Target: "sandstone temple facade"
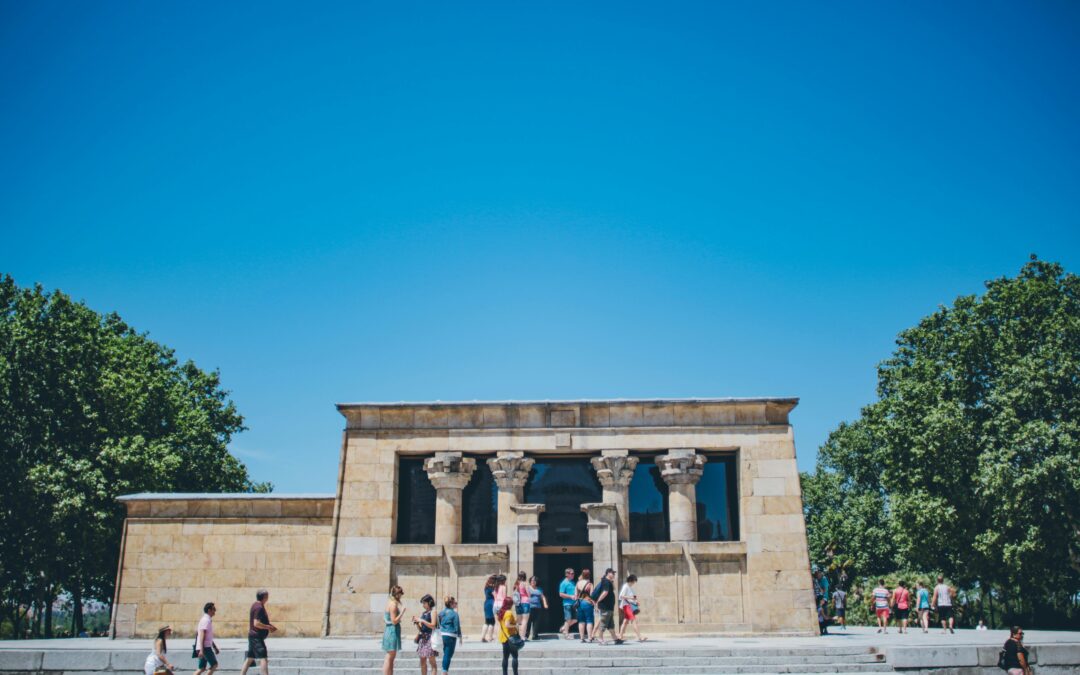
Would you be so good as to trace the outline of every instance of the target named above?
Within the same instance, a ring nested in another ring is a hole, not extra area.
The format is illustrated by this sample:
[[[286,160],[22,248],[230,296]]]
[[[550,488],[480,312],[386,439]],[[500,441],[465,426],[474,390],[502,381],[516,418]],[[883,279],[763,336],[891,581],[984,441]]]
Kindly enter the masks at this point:
[[[121,498],[127,509],[112,625],[114,636],[148,636],[164,621],[180,627],[196,622],[205,601],[217,602],[217,634],[235,636],[246,632],[247,610],[258,587],[270,588],[270,615],[285,636],[381,635],[387,590],[392,583],[403,585],[410,612],[424,593],[456,596],[466,634],[478,634],[482,622],[483,582],[490,573],[537,575],[552,608],[543,619],[542,630],[554,631],[562,620],[557,588],[564,568],[615,569],[619,580],[636,573],[643,631],[652,634],[811,634],[817,629],[790,415],[797,398],[356,404],[337,406],[346,420],[335,495],[141,494]]]

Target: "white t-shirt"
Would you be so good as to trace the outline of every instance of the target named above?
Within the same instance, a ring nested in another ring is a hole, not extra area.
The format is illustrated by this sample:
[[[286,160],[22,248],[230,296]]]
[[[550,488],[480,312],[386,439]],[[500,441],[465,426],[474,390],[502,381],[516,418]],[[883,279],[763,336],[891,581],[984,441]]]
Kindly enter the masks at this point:
[[[629,583],[624,583],[624,584],[620,591],[620,596],[619,607],[621,608],[630,604],[630,600],[626,598],[631,598],[633,602],[636,602],[636,595]]]
[[[943,583],[935,586],[934,592],[937,606],[942,606],[951,607],[951,597],[948,586]]]

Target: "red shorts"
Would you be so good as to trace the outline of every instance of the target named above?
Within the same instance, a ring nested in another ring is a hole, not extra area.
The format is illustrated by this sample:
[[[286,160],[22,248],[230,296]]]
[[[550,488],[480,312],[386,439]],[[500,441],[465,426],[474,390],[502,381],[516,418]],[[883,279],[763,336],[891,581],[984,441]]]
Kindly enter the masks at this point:
[[[622,607],[623,617],[628,621],[632,621],[635,617],[632,607],[630,605],[626,605]]]
[[[876,612],[877,617],[882,618],[888,618],[891,611],[887,608],[882,609],[877,609]]]

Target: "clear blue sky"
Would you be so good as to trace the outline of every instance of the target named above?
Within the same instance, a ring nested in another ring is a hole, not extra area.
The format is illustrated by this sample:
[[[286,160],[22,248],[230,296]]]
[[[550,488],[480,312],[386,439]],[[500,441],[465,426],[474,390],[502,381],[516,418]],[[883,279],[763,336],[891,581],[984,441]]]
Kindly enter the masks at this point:
[[[874,398],[875,365],[890,354],[896,332],[991,277],[1015,274],[1032,252],[1080,272],[1080,6],[1074,2],[432,3],[8,2],[0,5],[0,267],[22,283],[62,289],[101,311],[113,310],[204,368],[218,368],[250,428],[232,443],[257,480],[272,480],[280,491],[333,491],[343,422],[332,404],[344,401],[779,395],[803,398],[793,417],[801,468],[809,468],[826,433]]]

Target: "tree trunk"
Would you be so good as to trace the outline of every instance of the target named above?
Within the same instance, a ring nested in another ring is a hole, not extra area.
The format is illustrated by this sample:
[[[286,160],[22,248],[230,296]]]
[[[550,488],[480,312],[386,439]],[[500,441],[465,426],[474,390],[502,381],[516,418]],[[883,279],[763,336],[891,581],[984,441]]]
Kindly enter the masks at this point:
[[[83,622],[83,607],[81,589],[81,582],[76,580],[72,594],[73,609],[72,624],[72,629],[73,637],[79,637],[83,631],[84,627]]]
[[[45,601],[44,620],[44,629],[46,638],[53,638],[53,601],[47,597]]]

